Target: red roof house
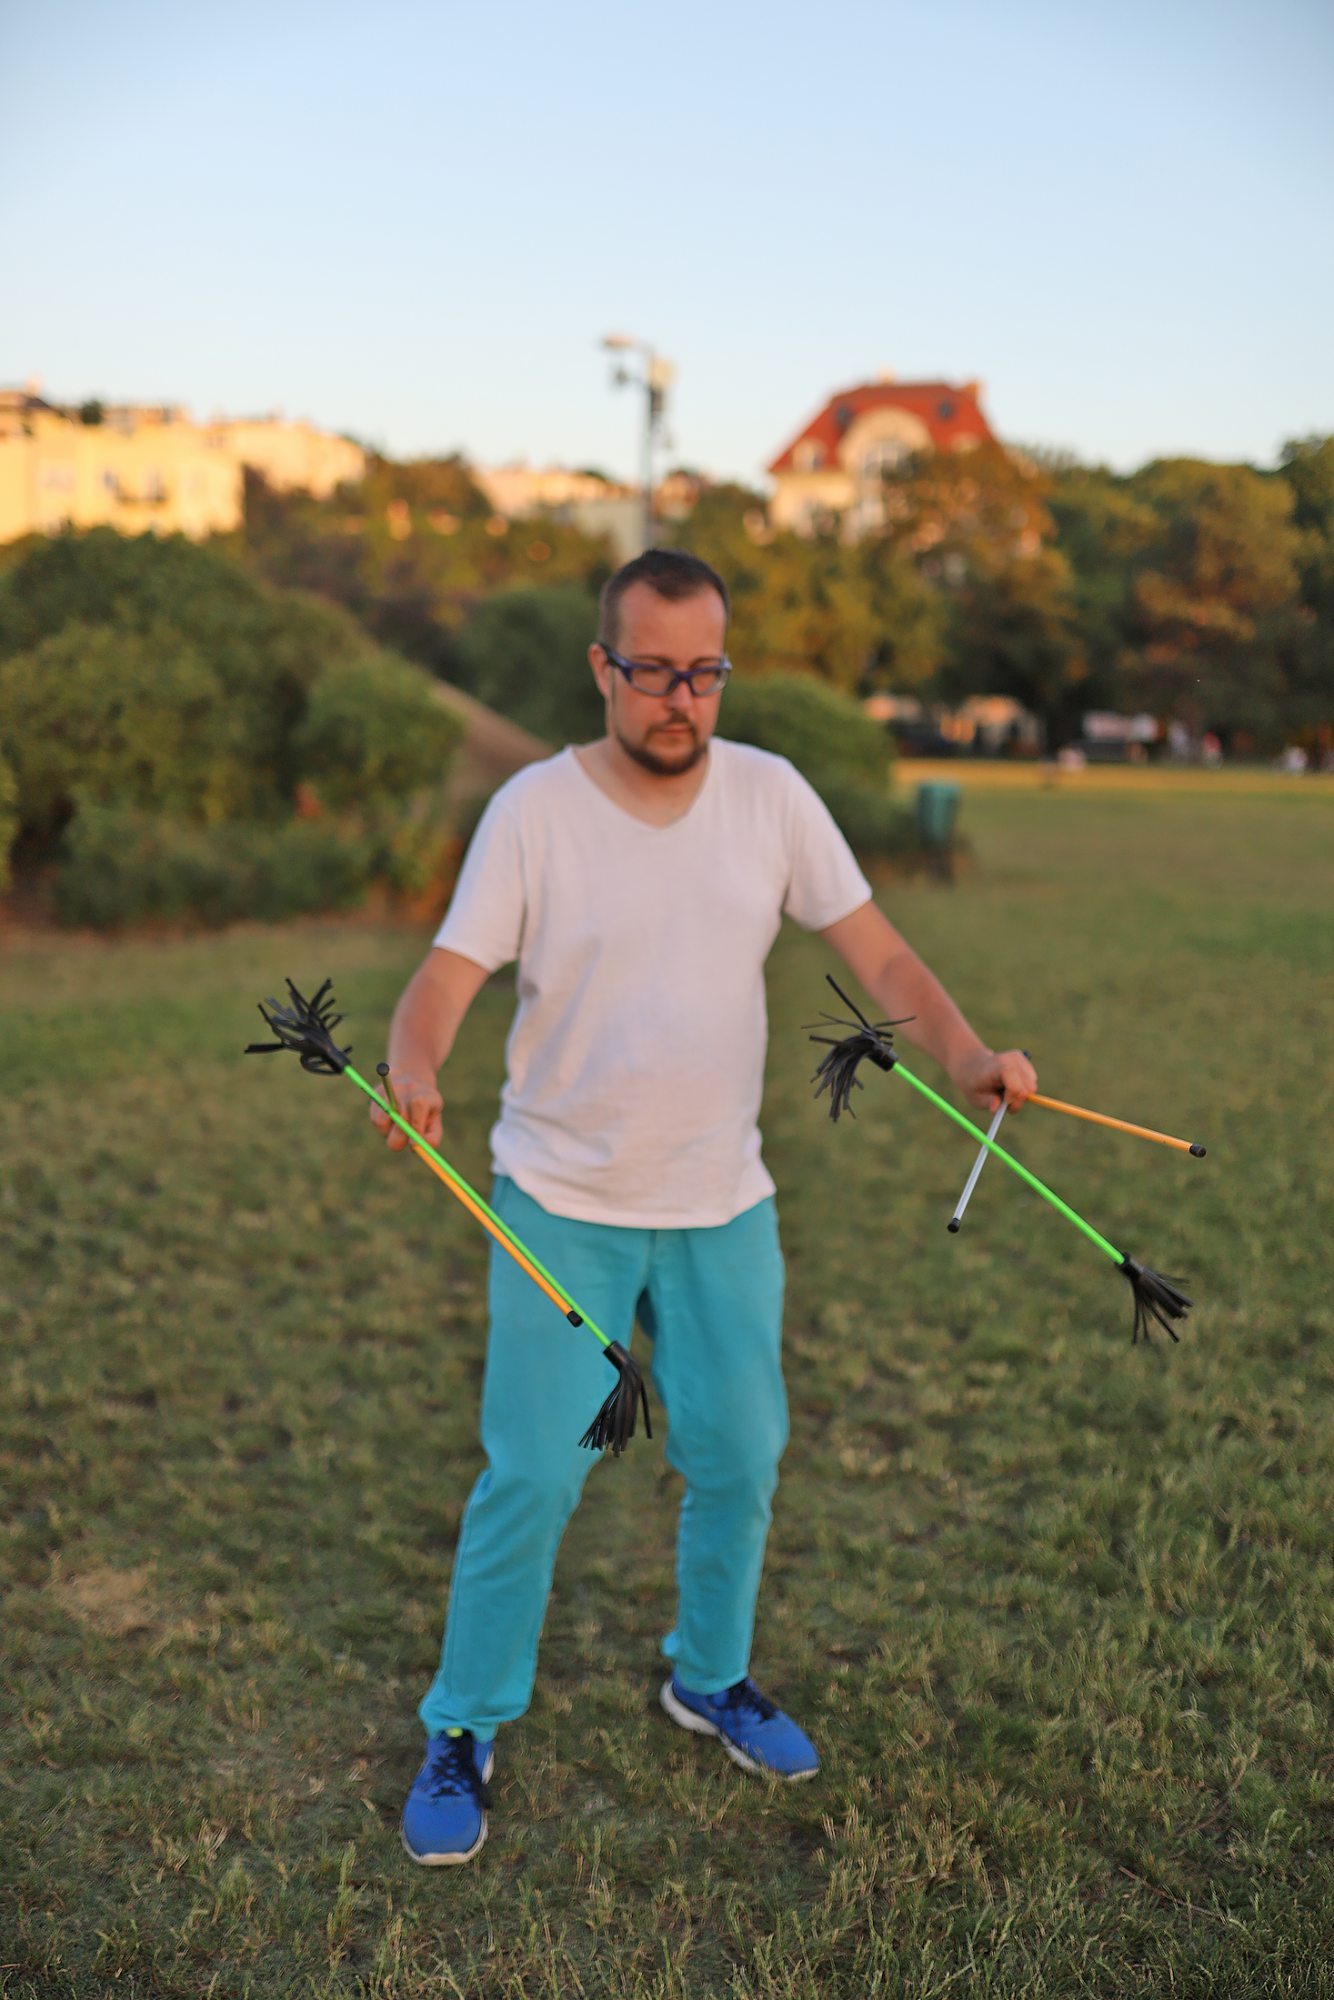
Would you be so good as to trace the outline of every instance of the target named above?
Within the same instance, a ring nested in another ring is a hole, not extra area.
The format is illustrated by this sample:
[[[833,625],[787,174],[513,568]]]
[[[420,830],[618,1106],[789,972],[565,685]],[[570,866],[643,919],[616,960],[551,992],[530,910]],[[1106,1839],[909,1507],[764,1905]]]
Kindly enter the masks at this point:
[[[883,477],[906,458],[923,451],[965,451],[995,439],[980,406],[981,383],[899,382],[889,377],[834,393],[767,468],[776,484],[770,514],[774,525],[809,533],[820,523],[834,517],[853,536],[883,521]]]

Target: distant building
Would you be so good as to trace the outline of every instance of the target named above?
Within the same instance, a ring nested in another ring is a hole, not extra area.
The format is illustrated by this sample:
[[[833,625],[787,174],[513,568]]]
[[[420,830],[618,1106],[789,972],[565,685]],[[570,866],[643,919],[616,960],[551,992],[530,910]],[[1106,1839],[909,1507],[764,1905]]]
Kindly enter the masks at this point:
[[[275,486],[327,493],[336,485],[363,476],[364,454],[348,441],[275,418],[197,425],[177,405],[87,404],[79,412],[49,403],[33,383],[22,389],[0,389],[0,544],[29,534],[108,525],[123,533],[181,533],[195,539],[235,530],[243,519],[244,466],[254,466]]]
[[[493,469],[473,468],[473,477],[497,515],[508,520],[544,515],[573,526],[588,536],[608,539],[618,562],[628,560],[642,549],[642,504],[639,488],[612,482],[595,473],[553,466],[540,469],[517,463]]]
[[[492,469],[472,468],[472,476],[497,514],[513,519],[613,498],[632,496],[633,489],[614,484],[597,473],[552,466],[537,468],[518,462]]]
[[[323,499],[342,485],[357,484],[365,477],[366,455],[360,446],[340,435],[324,432],[303,421],[287,421],[277,415],[250,419],[223,419],[209,426],[210,433],[221,434],[226,447],[244,466],[259,473],[277,491],[302,491]]]
[[[899,382],[888,375],[834,394],[767,467],[776,485],[769,512],[772,525],[808,535],[831,523],[851,540],[881,525],[885,519],[884,476],[922,451],[967,451],[995,439],[980,406],[982,386],[977,380],[958,385],[941,382]]]
[[[173,408],[110,407],[88,422],[48,403],[31,390],[1,390],[0,395],[0,543],[30,534],[109,525],[125,533],[180,532],[195,538],[236,528],[242,517],[243,471],[220,439],[198,429]]]

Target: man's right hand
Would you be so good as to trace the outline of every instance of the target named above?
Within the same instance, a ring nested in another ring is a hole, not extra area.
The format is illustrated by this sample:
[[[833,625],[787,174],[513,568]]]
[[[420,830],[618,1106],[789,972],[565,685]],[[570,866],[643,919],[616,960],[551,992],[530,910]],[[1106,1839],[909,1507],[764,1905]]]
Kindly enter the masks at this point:
[[[430,1145],[439,1148],[443,1136],[443,1098],[432,1081],[391,1069],[390,1078],[401,1115]],[[386,1138],[388,1149],[401,1152],[410,1144],[405,1133],[377,1104],[370,1105],[371,1122]]]

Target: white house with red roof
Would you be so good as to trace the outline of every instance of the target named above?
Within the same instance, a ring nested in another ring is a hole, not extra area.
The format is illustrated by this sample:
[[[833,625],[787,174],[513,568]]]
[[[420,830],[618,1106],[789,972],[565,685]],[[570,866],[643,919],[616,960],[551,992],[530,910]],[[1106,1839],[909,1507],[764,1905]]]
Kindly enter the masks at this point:
[[[981,383],[900,382],[887,373],[873,382],[844,389],[832,395],[767,468],[776,485],[769,512],[772,525],[808,535],[832,520],[851,539],[880,525],[885,517],[884,478],[910,457],[924,451],[966,451],[996,440],[980,406]]]

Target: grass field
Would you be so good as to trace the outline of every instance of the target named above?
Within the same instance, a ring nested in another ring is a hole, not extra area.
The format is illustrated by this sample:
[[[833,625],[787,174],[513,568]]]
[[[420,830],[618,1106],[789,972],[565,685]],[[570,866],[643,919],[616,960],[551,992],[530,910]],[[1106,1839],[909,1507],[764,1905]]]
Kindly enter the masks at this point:
[[[1334,1816],[1331,1531],[1334,792],[1318,784],[1158,785],[968,790],[963,815],[978,857],[956,886],[884,884],[885,902],[991,1039],[1032,1048],[1048,1091],[1207,1141],[1205,1163],[1030,1110],[1009,1143],[1121,1247],[1189,1280],[1199,1302],[1176,1349],[1131,1350],[1129,1292],[1105,1258],[993,1162],[957,1239],[943,1227],[973,1155],[969,1140],[894,1080],[870,1076],[857,1121],[832,1128],[810,1096],[802,1024],[824,1002],[819,941],[785,934],[773,959],[766,1153],[779,1184],[790,1281],[786,1338],[794,1421],[761,1609],[755,1672],[817,1735],[826,1765],[813,1785],[768,1790],[656,1710],[677,1490],[656,1441],[599,1470],[564,1547],[532,1713],[501,1737],[490,1845],[470,1870],[415,1871],[398,1849],[396,1815],[420,1750],[414,1708],[434,1663],[452,1540],[475,1469],[484,1248],[426,1172],[373,1146],[352,1088],[239,1056],[260,994],[332,972],[366,1066],[422,938],[347,922],[134,944],[29,935],[0,948],[4,1060],[0,1180],[5,1753],[0,1781],[0,1992],[21,2000],[615,1995],[815,2000],[815,1996],[1311,1996],[1334,1993]],[[503,979],[481,996],[446,1081],[452,1156],[482,1180],[509,1000]]]

